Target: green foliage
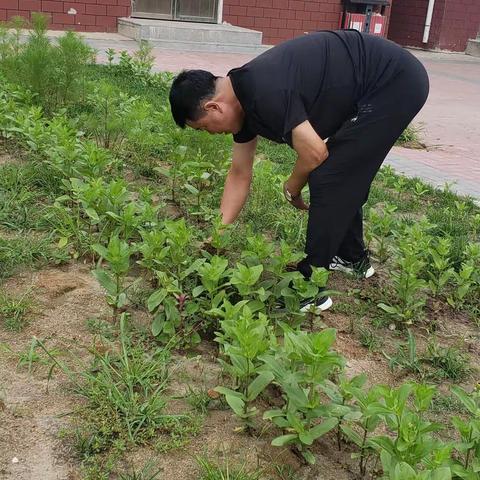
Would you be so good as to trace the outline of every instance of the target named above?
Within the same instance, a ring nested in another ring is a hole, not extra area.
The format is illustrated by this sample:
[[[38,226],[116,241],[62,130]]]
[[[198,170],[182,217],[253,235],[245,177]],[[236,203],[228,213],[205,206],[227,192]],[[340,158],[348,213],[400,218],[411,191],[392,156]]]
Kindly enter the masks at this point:
[[[390,245],[389,243],[394,232],[397,227],[397,221],[394,215],[397,209],[397,206],[385,202],[380,212],[377,208],[370,208],[368,212],[365,236],[368,244],[370,245],[373,240],[374,242],[376,258],[383,264],[389,257],[390,253]]]
[[[451,387],[452,393],[457,396],[464,406],[468,411],[468,419],[466,420],[456,416],[452,418],[452,422],[459,433],[461,438],[461,442],[456,444],[455,448],[461,456],[459,462],[454,465],[453,470],[456,475],[461,479],[470,480],[477,478],[480,473],[480,393],[478,388],[472,392],[467,391],[458,386]]]
[[[50,112],[59,107],[78,100],[79,96],[83,95],[86,69],[86,65],[94,61],[93,50],[87,45],[73,32],[67,32],[58,39],[58,44],[51,43],[46,34],[48,23],[48,17],[38,13],[32,13],[31,30],[27,42],[21,43],[18,36],[18,30],[11,34],[1,35],[0,40],[2,46],[0,58],[0,69],[8,80],[30,90],[35,96],[36,101]]]
[[[130,258],[134,250],[127,242],[121,240],[116,236],[112,236],[107,247],[98,244],[91,246],[100,256],[104,260],[108,262],[109,270],[98,268],[92,272],[100,284],[107,292],[107,301],[113,310],[113,318],[116,322],[120,310],[126,305],[127,301],[126,288],[124,284],[124,279],[130,268]]]
[[[159,468],[155,467],[154,462],[147,462],[140,470],[133,469],[126,473],[119,473],[119,480],[154,480],[158,479],[160,474],[163,470],[163,468]]]
[[[427,223],[418,223],[412,226],[407,226],[403,232],[397,232],[401,237],[398,241],[398,249],[395,259],[395,270],[392,272],[393,302],[387,298],[388,303],[380,303],[378,306],[403,326],[408,326],[421,319],[423,315],[423,311],[426,301],[426,282],[420,278],[420,274],[425,265],[425,263],[420,254],[426,250],[430,244],[430,237],[426,233],[431,226]]]
[[[396,145],[402,146],[406,146],[412,148],[425,148],[425,146],[420,143],[419,138],[420,128],[412,125],[408,125],[397,140]]]
[[[327,329],[320,332],[308,334],[302,331],[293,331],[284,324],[284,346],[278,346],[272,353],[264,355],[260,358],[265,364],[264,370],[273,373],[275,383],[279,385],[284,393],[286,402],[282,409],[268,410],[264,415],[264,419],[270,419],[279,427],[288,432],[274,439],[272,444],[278,446],[293,444],[303,456],[308,463],[315,463],[315,458],[309,448],[315,440],[334,428],[338,423],[338,419],[331,413],[331,406],[323,402],[316,386],[326,381],[335,370],[343,365],[343,360],[340,355],[330,349],[335,339],[335,330]]]
[[[33,337],[28,348],[24,351],[19,353],[18,357],[17,368],[27,367],[29,373],[34,372],[39,365],[41,365],[49,367],[48,376],[48,381],[52,377],[54,369],[58,366],[53,359],[63,354],[63,352],[56,348],[48,349],[45,355],[45,348],[46,340],[44,339],[40,341],[35,337]],[[47,394],[48,392],[48,386],[47,388]]]
[[[31,311],[32,303],[29,290],[19,297],[8,294],[4,291],[0,291],[0,318],[2,321],[5,329],[15,331],[20,331],[27,325],[27,314]]]
[[[94,349],[92,363],[88,368],[76,373],[50,355],[47,349],[40,343],[44,351],[54,363],[66,373],[74,385],[76,392],[86,400],[86,408],[82,408],[82,422],[77,431],[77,448],[83,457],[94,456],[113,447],[124,449],[127,444],[141,444],[157,435],[161,431],[166,433],[170,431],[172,421],[191,422],[187,415],[172,415],[165,413],[166,399],[164,392],[168,383],[168,373],[167,366],[169,351],[165,349],[147,352],[140,346],[133,346],[127,328],[127,315],[123,314],[120,319],[120,349],[118,353],[110,352],[101,353]]]
[[[225,396],[226,401],[232,409],[245,423],[248,428],[253,426],[253,418],[257,413],[257,409],[250,405],[263,391],[274,378],[273,372],[267,371],[260,371],[261,365],[260,356],[269,350],[276,342],[272,327],[268,323],[267,317],[261,313],[255,316],[246,304],[237,317],[227,318],[221,322],[222,332],[217,334],[216,341],[221,344],[224,355],[229,361],[219,360],[224,368],[234,381],[237,391],[224,387],[217,387],[215,390]]]
[[[201,469],[201,473],[197,480],[260,480],[262,473],[261,471],[252,472],[248,471],[245,465],[233,467],[226,463],[225,465],[221,466],[204,457],[197,457],[197,461]]]
[[[444,291],[447,284],[451,278],[455,275],[455,271],[450,265],[451,240],[447,237],[442,238],[437,238],[434,244],[430,245],[428,252],[431,259],[429,263],[428,277],[428,285],[434,296],[438,296]]]

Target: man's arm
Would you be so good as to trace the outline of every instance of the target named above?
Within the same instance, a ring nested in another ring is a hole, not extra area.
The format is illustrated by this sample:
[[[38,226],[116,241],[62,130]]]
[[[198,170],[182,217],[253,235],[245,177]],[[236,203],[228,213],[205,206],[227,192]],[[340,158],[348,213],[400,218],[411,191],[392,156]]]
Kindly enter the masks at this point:
[[[231,166],[226,178],[220,209],[222,214],[222,221],[225,225],[233,223],[238,216],[245,203],[249,193],[252,177],[253,165],[256,148],[257,140],[256,138],[246,143],[234,143],[233,149],[232,162]]]
[[[293,197],[300,195],[301,191],[307,182],[309,174],[326,160],[328,156],[328,150],[326,144],[313,128],[309,121],[305,121],[292,130],[292,141],[293,147],[297,153],[297,160],[293,170],[285,186]]]

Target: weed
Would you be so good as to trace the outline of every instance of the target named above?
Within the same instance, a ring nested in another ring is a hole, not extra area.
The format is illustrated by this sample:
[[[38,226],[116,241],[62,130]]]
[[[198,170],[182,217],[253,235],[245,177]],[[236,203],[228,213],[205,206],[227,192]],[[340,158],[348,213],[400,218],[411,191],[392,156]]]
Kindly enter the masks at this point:
[[[442,413],[446,412],[451,413],[457,413],[462,414],[466,413],[466,409],[460,400],[456,396],[438,393],[432,399],[431,411],[434,413]]]
[[[398,139],[396,145],[402,146],[410,148],[425,148],[424,144],[420,142],[419,138],[419,134],[421,129],[410,124],[402,133]]]
[[[395,355],[391,357],[383,353],[389,361],[390,368],[401,368],[410,373],[423,376],[425,372],[422,363],[422,359],[417,354],[417,346],[414,334],[408,329],[408,339],[407,343],[399,344]]]
[[[182,447],[190,441],[191,437],[197,435],[201,428],[203,421],[203,416],[195,416],[187,414],[188,415],[172,415],[165,419],[162,430],[158,431],[166,438],[158,440],[155,444],[155,450],[162,453]]]
[[[232,467],[227,463],[223,466],[219,466],[208,459],[204,457],[197,457],[197,461],[201,469],[201,474],[198,480],[260,480],[262,473],[262,471],[249,472],[245,464],[241,466]]]
[[[95,317],[87,318],[87,328],[90,333],[94,335],[99,335],[104,338],[111,341],[115,339],[116,337],[117,330],[114,325],[107,321]]]
[[[27,325],[27,315],[31,308],[33,302],[29,296],[31,292],[27,291],[20,297],[15,297],[6,293],[7,292],[0,291],[0,319],[2,319],[4,327],[9,330],[16,331],[22,330]]]
[[[204,415],[208,412],[209,406],[212,401],[212,399],[208,393],[207,389],[203,388],[195,390],[189,385],[187,385],[188,388],[187,401],[190,405],[193,408],[200,413]]]
[[[12,48],[7,56],[0,60],[0,66],[6,76],[11,82],[18,83],[26,87],[36,95],[35,99],[51,112],[57,107],[77,99],[83,90],[85,77],[86,65],[93,60],[93,50],[88,46],[73,32],[68,32],[59,38],[57,46],[51,43],[46,34],[48,23],[47,16],[34,12],[31,17],[31,29],[29,37],[26,43],[20,43],[12,39]]]
[[[10,276],[21,266],[26,267],[39,266],[49,263],[59,264],[68,260],[67,255],[62,251],[55,248],[52,244],[50,237],[42,237],[38,238],[25,235],[19,238],[7,239],[0,238],[0,263],[3,267],[0,271],[0,279]]]
[[[106,414],[111,418],[116,420],[123,436],[131,442],[137,442],[142,438],[152,436],[157,429],[161,428],[168,416],[163,413],[166,401],[162,393],[166,386],[167,378],[165,363],[165,352],[156,352],[152,357],[130,345],[122,324],[121,343],[121,355],[117,358],[107,353],[103,355],[96,354],[92,371],[85,371],[83,375],[85,383],[80,386],[79,393],[89,400],[91,412]]]
[[[119,473],[119,480],[156,480],[160,474],[163,470],[163,468],[159,468],[155,467],[154,461],[150,461],[143,466],[139,471],[133,468],[127,473]]]
[[[449,379],[455,381],[460,381],[466,378],[471,371],[469,359],[467,355],[454,347],[440,347],[435,341],[431,341],[428,345],[425,359],[434,369],[432,375],[439,380]]]
[[[33,337],[27,350],[23,352],[19,353],[17,367],[27,367],[29,373],[32,373],[35,369],[37,365],[49,366],[48,380],[50,379],[57,364],[52,359],[63,354],[61,350],[54,348],[48,350],[47,354],[44,353],[43,347],[45,347],[45,339],[40,341],[35,337]]]
[[[290,465],[288,465],[274,464],[275,473],[279,480],[299,480],[299,477],[298,477],[295,469]]]
[[[379,333],[369,328],[362,328],[359,332],[361,345],[368,349],[370,351],[377,351],[382,345],[382,338],[377,334]]]

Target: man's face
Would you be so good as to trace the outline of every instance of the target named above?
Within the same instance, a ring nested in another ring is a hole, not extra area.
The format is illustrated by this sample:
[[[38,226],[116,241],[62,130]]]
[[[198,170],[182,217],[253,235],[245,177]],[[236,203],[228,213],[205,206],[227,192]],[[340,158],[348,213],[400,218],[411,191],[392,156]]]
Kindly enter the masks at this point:
[[[189,119],[186,123],[190,127],[199,130],[204,130],[211,134],[220,134],[237,133],[241,128],[242,119],[238,117],[230,106],[225,103],[221,102],[207,101],[203,106],[203,115],[198,119],[194,121]]]

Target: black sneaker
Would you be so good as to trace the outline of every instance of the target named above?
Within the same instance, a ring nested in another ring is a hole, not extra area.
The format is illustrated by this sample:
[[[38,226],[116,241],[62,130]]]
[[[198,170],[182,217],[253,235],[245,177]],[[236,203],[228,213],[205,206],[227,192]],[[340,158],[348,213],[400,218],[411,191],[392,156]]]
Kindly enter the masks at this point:
[[[370,278],[375,272],[374,268],[371,266],[369,258],[368,251],[363,258],[356,262],[351,262],[347,261],[338,256],[335,256],[330,263],[329,268],[331,270],[341,271],[361,278]]]
[[[323,296],[316,299],[317,300],[311,299],[307,299],[300,302],[300,312],[305,313],[313,313],[317,315],[326,310],[330,308],[333,304],[332,299],[328,296]]]
[[[333,304],[332,300],[328,295],[324,295],[319,297],[315,300],[311,298],[302,300],[300,302],[300,306],[299,313],[313,313],[317,315],[321,312],[326,310],[330,308]],[[276,303],[274,307],[274,313],[286,313],[287,311],[285,303],[283,299],[279,298]]]

